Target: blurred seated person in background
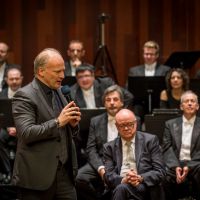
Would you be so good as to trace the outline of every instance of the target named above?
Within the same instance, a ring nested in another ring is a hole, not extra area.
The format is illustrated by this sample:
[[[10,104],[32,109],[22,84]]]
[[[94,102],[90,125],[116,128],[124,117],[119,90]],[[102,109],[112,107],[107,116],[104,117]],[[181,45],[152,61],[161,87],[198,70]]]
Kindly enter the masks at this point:
[[[10,161],[10,167],[8,175],[10,177],[13,166],[15,156],[17,140],[16,137],[16,128],[14,127],[0,127],[0,144],[6,153],[7,157],[7,160]],[[23,77],[21,72],[20,69],[16,68],[9,68],[7,71],[5,80],[8,86],[8,88],[4,88],[0,94],[0,98],[7,99],[5,98],[11,99],[17,91],[22,85],[22,83]],[[4,177],[6,178],[5,180],[9,183],[8,177]]]
[[[23,77],[20,69],[16,68],[9,68],[7,71],[6,75],[5,80],[8,86],[8,87],[3,89],[0,94],[0,98],[10,98],[8,99],[12,98],[19,88],[21,88],[23,79]]]
[[[159,53],[159,45],[154,41],[148,41],[144,44],[143,49],[143,54],[144,64],[138,66],[132,67],[129,69],[129,73],[128,76],[134,76],[132,77],[139,76],[165,76],[166,74],[170,69],[168,66],[162,65],[158,63]]]
[[[105,90],[102,98],[106,112],[102,114],[92,118],[91,120],[88,139],[87,145],[86,152],[88,156],[88,163],[78,170],[78,174],[76,179],[76,183],[78,196],[80,200],[95,200],[99,198],[104,191],[104,186],[103,177],[105,172],[105,168],[103,162],[103,144],[114,139],[118,136],[118,132],[115,123],[115,116],[118,111],[124,106],[123,99],[123,95],[120,87],[116,85],[112,85]]]
[[[5,79],[6,73],[9,68],[14,68],[12,67],[20,68],[20,66],[18,65],[12,64],[8,64],[8,60],[7,62],[9,51],[9,47],[6,43],[2,42],[0,42],[0,93],[3,88],[7,87],[7,85]]]
[[[181,117],[177,118],[167,121],[165,125],[165,129],[163,137],[163,153],[164,159],[167,169],[167,175],[165,179],[164,187],[166,191],[166,200],[176,200],[190,195],[194,195],[193,198],[197,200],[200,200],[200,136],[200,118],[196,116],[197,112],[199,108],[198,99],[197,95],[191,91],[187,91],[181,95],[181,101],[180,108],[183,112],[183,115]],[[188,190],[192,189],[192,191]]]
[[[148,192],[153,193],[159,186],[165,175],[165,169],[162,157],[162,153],[159,145],[159,141],[156,135],[146,133],[137,131],[137,122],[136,117],[133,112],[127,109],[122,109],[115,115],[116,125],[117,129],[120,136],[114,140],[104,144],[103,155],[105,170],[104,178],[105,182],[112,191],[113,189],[113,194],[112,199],[115,200],[144,200]],[[157,193],[151,195],[151,200],[161,200],[162,193]]]
[[[94,108],[103,107],[102,98],[105,89],[112,85],[116,84],[115,83],[110,77],[98,78],[95,79],[94,68],[93,66],[89,65],[80,65],[80,66],[76,68],[76,75],[77,83],[72,86],[71,87],[71,96],[72,98],[80,108]],[[133,95],[127,90],[123,88],[121,88],[124,96],[124,103],[125,107],[132,107],[133,103]]]
[[[84,46],[82,42],[78,40],[71,40],[68,47],[67,54],[69,58],[70,59],[65,62],[65,76],[75,76],[76,74],[76,69],[79,65],[84,64],[84,63],[83,59],[85,55],[85,51]]]
[[[160,108],[175,108],[179,109],[180,107],[180,102],[181,96],[189,87],[189,77],[187,73],[182,69],[178,68],[173,68],[167,73],[166,78],[166,87],[167,89],[162,91],[160,95]]]

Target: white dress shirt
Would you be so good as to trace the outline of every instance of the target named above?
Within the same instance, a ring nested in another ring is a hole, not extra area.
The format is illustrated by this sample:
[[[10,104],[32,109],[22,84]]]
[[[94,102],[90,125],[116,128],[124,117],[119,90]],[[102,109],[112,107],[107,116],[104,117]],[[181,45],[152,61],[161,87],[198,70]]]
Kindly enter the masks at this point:
[[[145,64],[145,76],[154,76],[155,74],[156,67],[157,63],[156,62],[150,65]]]
[[[131,148],[132,152],[127,152],[128,150],[127,141],[126,141],[122,139],[122,165],[121,169],[120,176],[125,177],[126,173],[131,169],[132,169],[137,172],[135,156],[135,137],[134,137],[131,142]],[[130,156],[131,154],[131,158]]]
[[[191,160],[190,149],[191,151],[191,143],[192,135],[194,124],[196,117],[197,116],[195,116],[189,120],[187,120],[183,115],[182,131],[182,140],[180,152],[179,159],[182,160]]]
[[[90,89],[86,90],[82,89],[84,99],[85,99],[86,104],[86,108],[96,108],[96,105],[94,95],[94,89],[93,85]]]
[[[108,132],[107,137],[107,142],[114,140],[118,135],[118,131],[115,124],[115,117],[114,117],[110,115],[108,115],[108,121],[107,128]]]

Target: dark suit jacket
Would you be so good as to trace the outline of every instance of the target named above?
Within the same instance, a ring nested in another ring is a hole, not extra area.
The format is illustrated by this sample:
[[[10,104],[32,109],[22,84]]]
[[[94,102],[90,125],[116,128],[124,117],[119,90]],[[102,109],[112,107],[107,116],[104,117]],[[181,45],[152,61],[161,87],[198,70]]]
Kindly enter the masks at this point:
[[[167,121],[165,125],[165,129],[163,137],[163,153],[165,162],[167,166],[167,167],[172,168],[179,166],[180,166],[179,156],[180,152],[182,137],[182,116],[178,118],[172,119]],[[200,167],[200,118],[198,117],[197,116],[194,125],[192,134],[191,149],[191,161],[188,162],[188,167],[193,168]]]
[[[6,88],[4,88],[0,93],[0,98],[8,98],[8,87]]]
[[[145,67],[144,65],[140,65],[139,66],[131,67],[129,70],[129,74],[127,75],[132,76],[145,76]],[[163,65],[157,64],[156,66],[155,75],[153,76],[165,76],[168,71],[170,70],[170,67]]]
[[[165,169],[163,161],[162,156],[161,150],[159,146],[159,142],[157,136],[138,131],[136,131],[135,146],[136,165],[138,173],[144,178],[144,184],[150,187],[159,184],[165,175]],[[114,188],[121,183],[122,178],[120,174],[122,163],[122,145],[121,138],[119,137],[113,141],[109,142],[104,145],[104,152],[105,171],[106,169],[105,178],[106,182],[110,188]]]
[[[97,78],[94,82],[94,92],[96,107],[103,107],[102,97],[104,93],[105,89],[112,85],[116,84],[115,83],[110,77],[106,77],[104,78]],[[86,103],[84,99],[82,91],[78,83],[75,83],[71,88],[71,95],[72,99],[74,99],[77,105],[81,108],[82,108],[86,107]],[[121,88],[124,96],[124,102],[125,106],[130,106],[130,108],[133,104],[133,96],[129,91],[124,89],[125,88]]]
[[[52,106],[50,106],[43,91],[40,87],[35,79],[30,84],[18,90],[13,99],[13,113],[17,132],[18,142],[13,174],[13,181],[15,185],[26,188],[37,190],[46,190],[52,184],[56,174],[58,163],[58,157],[60,149],[60,136],[59,131],[66,135],[68,146],[68,160],[67,165],[72,181],[77,172],[76,154],[74,144],[72,140],[72,134],[74,134],[77,129],[73,129],[69,126],[63,127],[58,129],[55,120],[55,115]],[[59,89],[59,94],[64,106],[67,104],[65,99],[60,90]]]
[[[104,113],[102,114],[92,118],[90,124],[88,140],[87,145],[87,149],[86,149],[88,156],[88,161],[92,166],[94,169],[98,170],[99,167],[103,165],[104,165],[103,160],[103,146],[107,141],[108,132],[107,128],[108,122],[108,117],[107,113]],[[139,120],[138,123],[138,131],[141,127],[140,121]]]

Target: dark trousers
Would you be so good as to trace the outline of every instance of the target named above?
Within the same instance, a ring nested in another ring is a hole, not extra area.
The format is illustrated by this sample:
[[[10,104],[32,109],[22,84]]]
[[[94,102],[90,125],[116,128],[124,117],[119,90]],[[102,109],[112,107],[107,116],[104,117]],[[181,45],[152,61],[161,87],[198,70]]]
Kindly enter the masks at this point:
[[[113,194],[112,200],[144,200],[146,195],[147,189],[145,185],[144,184],[140,184],[136,187],[131,186],[133,185],[123,183],[121,184],[120,184],[114,189]]]
[[[77,199],[76,194],[76,192],[73,184],[72,183],[71,179],[70,179],[67,171],[66,168],[61,165],[58,166],[60,167],[58,167],[55,179],[51,187],[44,191],[32,190],[31,189],[19,188],[19,199],[22,200],[75,200]]]
[[[197,167],[194,171],[194,169],[190,169],[189,173],[186,178],[186,179],[183,183],[179,184],[176,183],[176,175],[175,170],[169,170],[167,171],[167,175],[163,183],[166,197],[166,200],[177,200],[177,199],[186,197],[191,196],[197,200],[200,200],[200,167],[198,170]]]
[[[94,200],[101,199],[101,196],[104,191],[104,184],[99,175],[91,166],[90,164],[87,164],[78,170],[78,174],[76,178],[76,186],[78,198],[78,200]]]

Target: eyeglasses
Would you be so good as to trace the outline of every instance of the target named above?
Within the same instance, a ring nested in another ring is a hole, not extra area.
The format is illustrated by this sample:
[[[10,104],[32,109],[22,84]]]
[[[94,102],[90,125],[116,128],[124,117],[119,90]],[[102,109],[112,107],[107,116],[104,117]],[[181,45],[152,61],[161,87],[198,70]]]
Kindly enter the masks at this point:
[[[94,76],[92,75],[87,74],[89,75],[85,75],[77,76],[78,81],[79,80],[81,80],[85,78],[90,78]]]
[[[135,121],[124,124],[117,124],[117,127],[121,129],[128,128],[129,129],[134,127],[136,123],[137,120],[135,120]]]
[[[75,52],[80,53],[84,50],[82,49],[69,49],[70,52]]]

